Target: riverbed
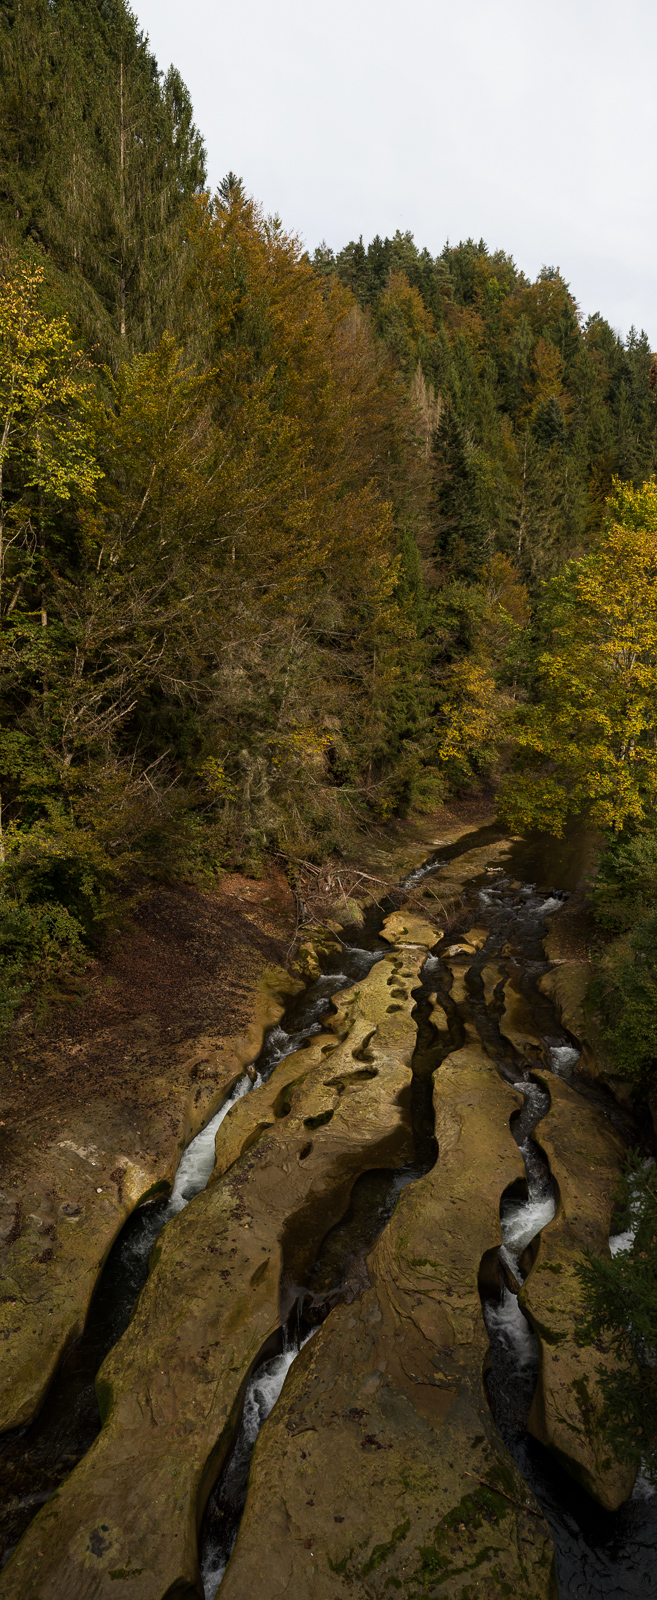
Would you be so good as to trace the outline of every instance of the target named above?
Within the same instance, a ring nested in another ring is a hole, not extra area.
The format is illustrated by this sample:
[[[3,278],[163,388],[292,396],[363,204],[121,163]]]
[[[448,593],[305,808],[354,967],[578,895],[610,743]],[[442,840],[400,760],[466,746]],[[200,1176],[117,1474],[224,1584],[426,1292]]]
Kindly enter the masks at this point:
[[[404,1191],[425,1180],[440,1159],[433,1120],[432,1079],[446,1061],[475,1041],[517,1097],[511,1130],[526,1172],[499,1194],[501,1233],[498,1268],[483,1280],[479,1315],[490,1342],[485,1386],[495,1425],[546,1518],[554,1539],[559,1595],[585,1600],[647,1594],[657,1552],[656,1501],[642,1483],[620,1510],[605,1513],[526,1429],[539,1366],[537,1344],[517,1297],[557,1205],[550,1168],[531,1133],[549,1110],[551,1075],[567,1085],[628,1141],[637,1133],[609,1092],[580,1074],[578,1042],[564,1030],[536,983],[547,966],[542,948],[546,919],[558,912],[579,873],[576,847],[546,857],[545,848],[519,842],[496,857],[496,832],[487,828],[434,851],[400,886],[431,912],[462,858],[469,857],[476,868],[449,902],[449,930],[429,940],[413,971],[404,971],[403,939],[388,1012],[408,1010],[416,1032],[404,1116],[388,1167],[365,1160],[362,1172],[352,1171],[341,1213],[324,1231],[313,1221],[318,1242],[310,1257],[287,1252],[284,1321],[252,1359],[230,1424],[231,1444],[209,1493],[200,1529],[198,1559],[205,1600],[230,1586],[231,1554],[244,1515],[245,1526],[259,1519],[248,1474],[253,1448],[264,1451],[299,1356],[308,1363],[319,1328],[325,1345],[335,1318],[369,1292],[368,1260],[388,1228]],[[7,1561],[21,1533],[94,1442],[101,1424],[94,1384],[97,1371],[128,1327],[148,1278],[155,1247],[213,1176],[216,1149],[248,1105],[256,1105],[289,1057],[298,1064],[330,1027],[342,991],[352,993],[392,951],[382,935],[384,917],[405,901],[402,894],[368,913],[364,928],[347,932],[322,958],[323,971],[266,1037],[263,1051],[183,1156],[170,1197],[142,1207],[130,1218],[103,1271],[82,1339],[66,1359],[35,1422],[5,1441],[2,1463],[7,1511],[4,1557]],[[519,1044],[518,1027],[504,1032],[508,984],[527,1005],[536,1037]],[[329,1126],[334,1111],[304,1118],[312,1133]],[[361,1052],[363,1082],[372,1077],[366,1036]]]

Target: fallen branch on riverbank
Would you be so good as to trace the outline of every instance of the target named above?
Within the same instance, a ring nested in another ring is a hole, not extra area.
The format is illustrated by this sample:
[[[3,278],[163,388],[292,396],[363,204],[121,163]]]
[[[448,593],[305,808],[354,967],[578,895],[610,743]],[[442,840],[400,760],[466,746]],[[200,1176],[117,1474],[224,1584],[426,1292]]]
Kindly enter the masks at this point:
[[[465,1475],[470,1477],[477,1482],[485,1489],[501,1496],[506,1499],[517,1509],[524,1511],[542,1520],[543,1516],[542,1512],[527,1505],[519,1502],[495,1485],[491,1484],[471,1473],[466,1470]]]

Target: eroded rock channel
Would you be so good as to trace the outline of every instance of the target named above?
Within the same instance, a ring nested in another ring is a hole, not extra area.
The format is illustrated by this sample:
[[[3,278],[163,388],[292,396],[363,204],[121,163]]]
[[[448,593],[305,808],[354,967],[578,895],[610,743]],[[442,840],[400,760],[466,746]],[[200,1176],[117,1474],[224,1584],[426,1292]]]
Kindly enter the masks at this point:
[[[13,1536],[33,1516],[0,1581],[6,1600],[84,1600],[116,1593],[117,1580],[145,1600],[228,1599],[442,1594],[481,1600],[644,1594],[657,1543],[653,1501],[632,1497],[632,1478],[599,1446],[596,1371],[604,1354],[578,1343],[576,1260],[584,1247],[606,1248],[617,1176],[632,1129],[610,1095],[578,1071],[579,1048],[535,983],[545,973],[544,918],[560,909],[562,889],[528,882],[534,863],[491,829],[443,849],[406,879],[399,897],[358,932],[319,939],[323,971],[270,1034],[250,1076],[242,1077],[179,1169],[171,1197],[134,1213],[105,1270],[76,1359],[61,1371],[35,1424],[6,1441],[5,1462],[16,1503]]]

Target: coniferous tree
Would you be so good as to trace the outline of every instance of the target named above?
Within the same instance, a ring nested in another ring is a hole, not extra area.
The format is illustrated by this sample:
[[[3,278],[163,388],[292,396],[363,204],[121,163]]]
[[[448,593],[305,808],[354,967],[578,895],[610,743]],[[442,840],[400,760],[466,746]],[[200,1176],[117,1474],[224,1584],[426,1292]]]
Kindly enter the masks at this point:
[[[117,359],[121,347],[145,349],[158,338],[171,316],[184,256],[184,220],[190,200],[205,181],[204,148],[193,122],[190,99],[178,72],[172,67],[162,83],[153,54],[124,0],[26,0],[20,5],[3,0],[0,11],[0,211],[4,244],[46,250],[68,309],[83,336],[98,341],[102,353]]]

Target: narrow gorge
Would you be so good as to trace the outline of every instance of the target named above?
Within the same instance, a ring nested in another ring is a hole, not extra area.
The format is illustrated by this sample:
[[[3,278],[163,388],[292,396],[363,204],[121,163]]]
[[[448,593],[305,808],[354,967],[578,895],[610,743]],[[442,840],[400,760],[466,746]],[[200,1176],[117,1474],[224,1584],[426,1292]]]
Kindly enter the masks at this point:
[[[388,902],[349,908],[360,924],[315,926],[302,950],[306,979],[278,979],[294,992],[261,1015],[262,1050],[237,1069],[180,1161],[168,1198],[139,1196],[100,1276],[80,1342],[30,1389],[10,1338],[4,1341],[3,1395],[15,1388],[15,1409],[0,1458],[6,1519],[0,1594],[8,1600],[85,1600],[114,1593],[117,1580],[146,1600],[214,1599],[407,1595],[603,1599],[646,1594],[657,1542],[655,1498],[608,1454],[599,1437],[597,1371],[606,1354],[578,1337],[581,1295],[574,1269],[584,1248],[608,1248],[615,1188],[628,1143],[639,1137],[630,1115],[594,1075],[562,992],[561,1021],[554,1008],[555,975],[576,979],[577,957],[554,958],[577,868],[565,858],[547,868],[530,846],[487,828],[406,852],[406,874]],[[61,1307],[64,1266],[32,1312],[36,1325]],[[30,1276],[20,1238],[6,1245],[14,1270]]]

